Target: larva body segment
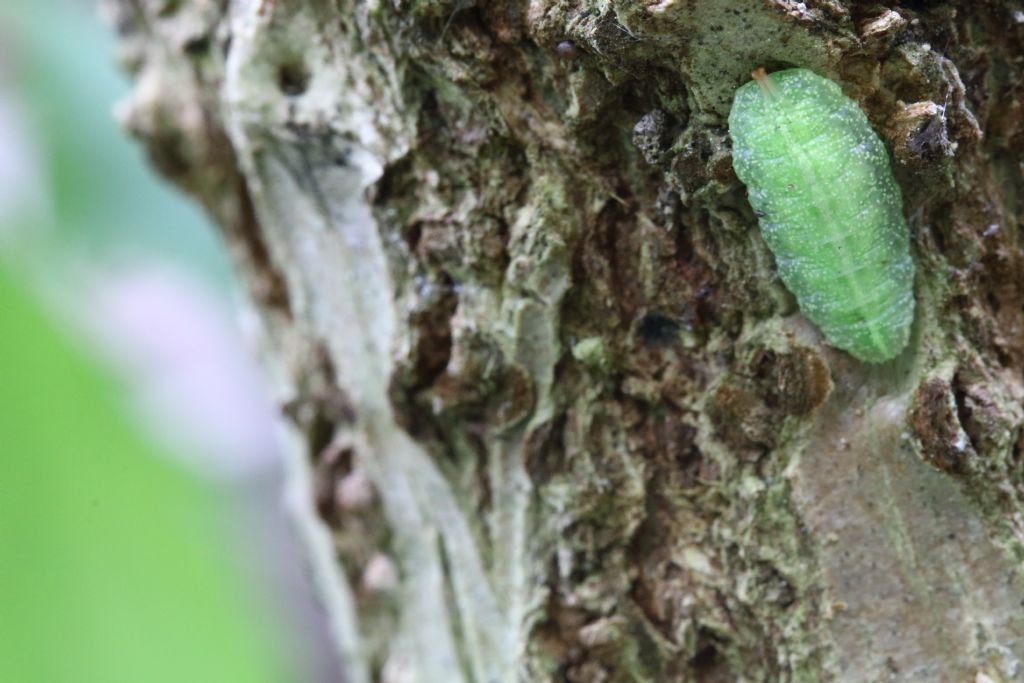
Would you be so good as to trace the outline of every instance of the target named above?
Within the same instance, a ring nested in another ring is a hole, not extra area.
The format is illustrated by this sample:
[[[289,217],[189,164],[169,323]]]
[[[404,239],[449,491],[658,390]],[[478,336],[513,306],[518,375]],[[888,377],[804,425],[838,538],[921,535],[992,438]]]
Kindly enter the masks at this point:
[[[909,232],[903,216],[901,194],[892,175],[886,150],[857,104],[844,95],[838,85],[805,69],[788,69],[759,77],[737,89],[728,121],[733,144],[733,164],[739,178],[747,185],[750,202],[758,215],[763,237],[775,255],[781,279],[795,295],[803,313],[820,328],[830,343],[865,362],[881,362],[894,358],[906,345],[914,314],[913,280],[914,269],[909,250]]]

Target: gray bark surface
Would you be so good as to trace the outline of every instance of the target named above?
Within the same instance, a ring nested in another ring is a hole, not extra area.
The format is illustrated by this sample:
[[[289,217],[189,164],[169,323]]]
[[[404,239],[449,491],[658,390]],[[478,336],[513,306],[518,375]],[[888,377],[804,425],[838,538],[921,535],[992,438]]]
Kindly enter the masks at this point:
[[[111,5],[135,88],[123,118],[162,172],[203,203],[217,222],[259,318],[294,453],[292,491],[350,683],[877,681],[1003,682],[1024,680],[1024,177],[1024,9],[1011,0],[970,3],[753,0],[116,0]],[[806,67],[837,81],[862,107],[890,150],[912,232],[918,311],[909,349],[885,366],[864,365],[827,345],[782,286],[732,165],[726,119],[733,93],[754,68]]]

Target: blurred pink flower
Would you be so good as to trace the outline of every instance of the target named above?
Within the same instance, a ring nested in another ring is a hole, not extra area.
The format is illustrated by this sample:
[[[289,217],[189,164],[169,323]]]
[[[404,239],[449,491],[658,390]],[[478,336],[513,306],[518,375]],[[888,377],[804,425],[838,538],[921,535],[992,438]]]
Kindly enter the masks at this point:
[[[135,263],[92,273],[86,301],[82,302],[83,320],[106,356],[128,377],[133,403],[145,425],[174,453],[207,473],[236,476],[278,465],[279,456],[274,433],[274,418],[255,359],[241,350],[247,348],[226,301],[194,277],[166,265]]]

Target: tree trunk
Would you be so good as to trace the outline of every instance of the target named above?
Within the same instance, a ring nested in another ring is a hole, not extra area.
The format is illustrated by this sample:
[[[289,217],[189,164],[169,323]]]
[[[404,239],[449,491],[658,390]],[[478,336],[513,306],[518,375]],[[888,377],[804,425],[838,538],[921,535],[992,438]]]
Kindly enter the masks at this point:
[[[294,472],[313,558],[350,683],[793,681],[936,681],[958,683],[1024,680],[1024,227],[1024,12],[1014,0],[884,4],[823,0],[116,0],[114,11],[136,87],[123,119],[163,172],[199,199],[216,219],[257,310],[296,452]],[[734,92],[756,67],[802,66],[835,80],[862,108],[890,150],[912,234],[917,315],[908,351],[884,365],[866,365],[827,345],[784,289],[732,165],[726,119]]]

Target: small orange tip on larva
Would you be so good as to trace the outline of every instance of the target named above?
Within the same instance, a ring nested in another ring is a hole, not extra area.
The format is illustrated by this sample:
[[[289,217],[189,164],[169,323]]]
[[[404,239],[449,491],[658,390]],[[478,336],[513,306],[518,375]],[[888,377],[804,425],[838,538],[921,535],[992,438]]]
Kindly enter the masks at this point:
[[[768,75],[765,68],[760,67],[755,69],[751,72],[751,76],[757,83],[762,93],[769,99],[774,99],[777,94],[775,87]]]

